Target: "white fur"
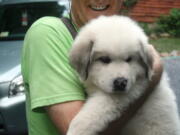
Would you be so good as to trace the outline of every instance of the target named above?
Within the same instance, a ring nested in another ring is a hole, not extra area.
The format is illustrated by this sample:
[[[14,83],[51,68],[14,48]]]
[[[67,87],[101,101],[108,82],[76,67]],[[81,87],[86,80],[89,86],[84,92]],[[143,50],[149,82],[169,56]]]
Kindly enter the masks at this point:
[[[122,113],[126,107],[137,99],[145,90],[152,75],[152,62],[150,65],[151,58],[148,49],[148,39],[141,28],[133,21],[127,17],[119,16],[113,16],[111,17],[100,17],[92,21],[84,27],[82,29],[75,41],[72,48],[70,55],[71,62],[80,75],[80,76],[87,88],[88,98],[84,106],[71,123],[67,135],[96,135],[99,131],[103,131],[109,123],[121,116]],[[135,116],[127,124],[120,133],[120,135],[180,135],[180,125],[175,96],[169,85],[167,78],[169,78],[164,74],[159,84]],[[124,77],[128,79],[127,87],[125,92],[114,92],[112,87],[113,81],[116,77]],[[111,57],[113,61],[109,64],[103,64],[96,59],[101,55],[107,55]],[[133,55],[133,61],[129,63],[123,60],[132,55]],[[144,66],[140,65],[139,61],[140,61],[139,55],[143,58]],[[89,66],[87,71],[82,68]],[[148,70],[148,77],[146,77],[146,70]],[[142,54],[142,47],[143,47],[144,54]],[[84,75],[88,72],[87,76]],[[139,78],[136,76],[142,76]]]

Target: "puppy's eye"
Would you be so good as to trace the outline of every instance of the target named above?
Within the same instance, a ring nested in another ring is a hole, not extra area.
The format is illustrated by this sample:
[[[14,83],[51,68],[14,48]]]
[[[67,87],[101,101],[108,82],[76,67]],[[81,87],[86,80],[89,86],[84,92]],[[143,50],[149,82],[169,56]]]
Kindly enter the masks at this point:
[[[103,56],[101,57],[100,57],[96,60],[101,62],[103,63],[106,63],[107,64],[111,62],[111,59],[107,56]]]
[[[132,61],[132,57],[128,57],[125,61],[127,62],[131,62]]]

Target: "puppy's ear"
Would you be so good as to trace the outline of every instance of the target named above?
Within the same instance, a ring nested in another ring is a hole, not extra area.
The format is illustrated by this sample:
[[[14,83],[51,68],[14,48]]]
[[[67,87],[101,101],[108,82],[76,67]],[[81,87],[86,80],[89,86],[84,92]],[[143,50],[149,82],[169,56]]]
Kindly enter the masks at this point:
[[[89,38],[89,39],[81,37],[81,35],[78,37],[77,38],[72,46],[72,48],[70,52],[70,63],[75,70],[79,73],[81,80],[86,80],[88,76],[89,67],[91,62],[91,54],[94,42]]]
[[[148,43],[144,43],[141,41],[139,41],[140,47],[140,54],[141,60],[143,64],[143,68],[144,67],[146,71],[146,75],[149,80],[151,80],[153,73],[153,57],[148,47]]]

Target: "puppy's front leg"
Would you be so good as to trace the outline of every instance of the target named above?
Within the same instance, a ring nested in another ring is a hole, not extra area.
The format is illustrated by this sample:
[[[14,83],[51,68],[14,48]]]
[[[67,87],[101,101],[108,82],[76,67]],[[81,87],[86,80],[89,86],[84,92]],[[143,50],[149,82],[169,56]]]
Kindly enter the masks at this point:
[[[90,97],[81,110],[77,115],[72,121],[69,128],[67,135],[95,135],[99,132],[104,130],[108,124],[108,123],[117,118],[120,114],[120,112],[116,105],[112,105],[114,104],[114,101],[108,96],[101,94],[94,94],[91,98]]]

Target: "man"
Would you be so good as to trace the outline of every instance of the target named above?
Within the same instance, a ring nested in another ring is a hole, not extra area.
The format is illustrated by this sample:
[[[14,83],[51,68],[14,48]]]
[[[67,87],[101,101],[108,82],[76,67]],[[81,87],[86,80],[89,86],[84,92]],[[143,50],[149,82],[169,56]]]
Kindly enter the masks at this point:
[[[73,40],[69,32],[59,18],[51,17],[44,17],[35,22],[32,26],[27,33],[24,43],[23,53],[22,60],[22,72],[26,88],[27,104],[27,115],[28,123],[29,135],[56,135],[61,134],[65,135],[68,129],[69,125],[71,121],[76,115],[82,107],[85,100],[84,89],[73,69],[70,67],[68,59],[68,52],[71,47]],[[108,15],[106,16],[117,14],[119,13],[123,0],[72,0],[71,9],[71,14],[72,22],[77,30],[90,20],[97,17],[101,15]],[[160,59],[155,50],[151,47],[153,56],[155,60],[154,65],[154,70],[155,74],[149,87],[155,86],[161,77],[162,67]],[[111,130],[114,134],[114,129]]]

